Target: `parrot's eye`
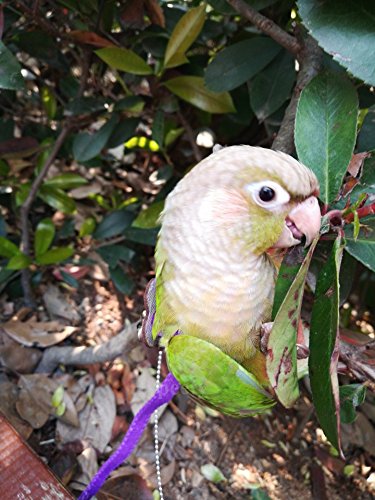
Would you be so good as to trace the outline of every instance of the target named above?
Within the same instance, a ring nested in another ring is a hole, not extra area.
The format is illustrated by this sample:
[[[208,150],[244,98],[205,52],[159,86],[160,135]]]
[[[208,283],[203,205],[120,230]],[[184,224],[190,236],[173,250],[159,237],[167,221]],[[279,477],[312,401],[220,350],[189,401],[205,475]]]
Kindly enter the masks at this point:
[[[253,201],[258,205],[268,210],[273,211],[284,210],[286,205],[290,200],[290,196],[288,192],[276,182],[269,180],[262,180],[264,181],[251,183],[246,185],[246,191],[251,194]]]
[[[267,202],[272,201],[275,197],[276,193],[275,192],[271,187],[267,186],[263,186],[260,190],[259,193],[259,197],[263,202]]]

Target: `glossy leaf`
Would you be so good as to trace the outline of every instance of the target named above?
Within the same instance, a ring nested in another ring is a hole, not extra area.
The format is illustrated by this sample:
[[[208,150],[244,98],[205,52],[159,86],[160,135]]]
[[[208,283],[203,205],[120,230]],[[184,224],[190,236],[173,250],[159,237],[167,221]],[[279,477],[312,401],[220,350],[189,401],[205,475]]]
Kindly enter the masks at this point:
[[[121,267],[118,266],[113,268],[110,267],[110,276],[115,286],[119,291],[125,295],[130,295],[134,289],[134,283],[127,273],[125,273]]]
[[[164,207],[164,201],[159,201],[155,202],[145,209],[139,213],[133,223],[133,227],[137,227],[146,229],[158,227],[159,223],[159,218],[162,211]]]
[[[362,404],[365,400],[366,392],[366,386],[359,384],[352,384],[343,386],[339,387],[340,403],[340,418],[342,423],[347,424],[353,423],[357,416],[356,412],[356,408]]]
[[[267,372],[271,385],[274,389],[279,401],[287,408],[291,407],[299,396],[297,369],[297,354],[296,349],[298,324],[300,319],[300,315],[306,277],[310,263],[318,238],[316,238],[310,246],[309,250],[294,279],[276,315],[272,329],[269,337],[267,346],[266,363]]]
[[[96,132],[92,134],[85,132],[80,133],[75,136],[73,143],[73,155],[76,160],[80,162],[86,162],[98,155],[105,146],[115,127],[118,121],[118,116],[115,115]]]
[[[337,0],[331,0],[327,2],[322,2],[318,0],[299,0],[297,3],[300,15],[304,24],[323,49],[333,56],[334,60],[346,68],[355,76],[369,84],[375,85],[375,68],[373,58],[375,47],[375,33],[374,29],[375,3],[371,0],[360,0],[353,2]]]
[[[107,262],[109,266],[113,268],[117,266],[119,261],[123,261],[127,263],[130,263],[135,254],[133,250],[125,246],[121,245],[109,245],[96,249],[97,253]]]
[[[164,63],[164,68],[171,68],[188,62],[185,53],[190,47],[199,35],[203,27],[205,19],[205,5],[204,3],[199,6],[188,10],[177,23],[169,39],[165,54]]]
[[[358,237],[355,240],[354,233],[354,225],[347,225],[345,228],[346,250],[355,258],[375,273],[375,217],[369,217],[360,220],[361,225]]]
[[[34,239],[34,250],[37,257],[45,253],[51,245],[55,235],[55,227],[52,220],[49,218],[45,218],[39,222],[36,228]]]
[[[339,394],[337,374],[338,350],[338,343],[337,332],[339,325],[339,273],[343,249],[340,236],[335,241],[330,256],[318,275],[310,327],[310,344],[309,369],[311,388],[314,405],[319,422],[325,434],[334,447],[341,453],[339,406]]]
[[[118,47],[107,47],[95,51],[96,55],[111,67],[111,68],[122,71],[137,75],[148,75],[153,73],[151,67],[139,56],[131,50]]]
[[[103,219],[98,225],[93,235],[95,239],[103,239],[112,237],[123,233],[125,229],[129,227],[134,219],[134,214],[124,209],[122,210],[114,211],[103,218]]]
[[[9,49],[0,40],[0,89],[16,90],[20,90],[24,88],[24,80],[21,74],[21,67],[19,63],[15,57]]]
[[[31,258],[22,253],[19,253],[11,257],[6,267],[6,269],[13,270],[19,270],[27,268],[30,264],[31,264],[32,260]]]
[[[328,72],[323,72],[313,79],[302,92],[298,105],[295,126],[295,141],[299,160],[313,170],[317,176],[320,184],[320,199],[327,204],[333,202],[337,196],[352,156],[356,138],[357,115],[358,109],[358,98],[355,90],[351,83],[344,76]]]
[[[358,135],[358,151],[370,151],[375,150],[375,106],[372,106],[368,111],[362,124],[360,131]]]
[[[112,132],[107,144],[108,149],[115,148],[120,145],[124,143],[133,136],[140,121],[139,118],[127,118],[119,123],[118,123]]]
[[[218,93],[208,90],[204,83],[203,78],[194,76],[179,76],[164,83],[165,86],[173,93],[182,99],[199,108],[210,113],[227,113],[236,112],[230,94],[226,92]]]
[[[63,190],[68,190],[73,189],[79,187],[88,183],[88,181],[80,175],[72,173],[65,173],[63,174],[57,175],[51,178],[47,179],[44,183],[44,185],[59,188]]]
[[[207,463],[209,464],[202,465],[200,469],[201,472],[206,479],[214,483],[218,483],[222,481],[226,481],[225,477],[219,468],[214,465],[215,464]]]
[[[294,57],[289,53],[285,51],[276,58],[262,71],[256,75],[254,79],[250,82],[250,101],[251,107],[257,116],[258,120],[262,121],[273,113],[290,97],[295,80]]]
[[[42,200],[53,208],[67,214],[75,213],[76,206],[75,201],[70,197],[63,191],[57,188],[49,186],[43,185],[42,186],[37,194]]]
[[[74,253],[74,248],[68,246],[64,247],[53,248],[43,254],[36,257],[36,263],[40,265],[50,265],[60,263],[66,260],[71,257]]]
[[[17,245],[16,246],[13,242],[6,238],[2,236],[0,236],[0,256],[8,258],[10,258],[20,253],[20,250]]]
[[[208,66],[205,75],[205,81],[208,88],[213,91],[220,92],[232,90],[253,77],[269,64],[281,49],[279,45],[274,42],[269,38],[259,36],[239,42],[226,48],[218,54]]]

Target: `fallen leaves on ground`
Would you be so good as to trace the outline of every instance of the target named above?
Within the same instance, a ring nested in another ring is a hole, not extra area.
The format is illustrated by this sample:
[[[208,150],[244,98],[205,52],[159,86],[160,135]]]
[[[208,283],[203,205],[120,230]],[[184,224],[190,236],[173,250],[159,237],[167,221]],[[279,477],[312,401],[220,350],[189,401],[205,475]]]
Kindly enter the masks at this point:
[[[23,322],[15,319],[13,319],[1,325],[5,333],[14,340],[25,346],[34,347],[49,347],[63,341],[77,331],[77,327],[66,326],[56,321],[42,322],[32,319]]]

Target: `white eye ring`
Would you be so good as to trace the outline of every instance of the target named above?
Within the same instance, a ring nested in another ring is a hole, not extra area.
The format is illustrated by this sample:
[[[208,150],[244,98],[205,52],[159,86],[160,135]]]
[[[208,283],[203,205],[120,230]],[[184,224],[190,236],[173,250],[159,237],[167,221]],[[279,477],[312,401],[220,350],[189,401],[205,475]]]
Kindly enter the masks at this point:
[[[282,207],[282,206],[290,201],[290,196],[288,192],[278,184],[276,182],[269,180],[263,180],[265,181],[251,183],[246,186],[246,190],[252,197],[256,204],[271,211],[276,210]],[[270,188],[274,193],[273,198],[268,201],[262,200],[260,197],[260,193],[262,188]]]

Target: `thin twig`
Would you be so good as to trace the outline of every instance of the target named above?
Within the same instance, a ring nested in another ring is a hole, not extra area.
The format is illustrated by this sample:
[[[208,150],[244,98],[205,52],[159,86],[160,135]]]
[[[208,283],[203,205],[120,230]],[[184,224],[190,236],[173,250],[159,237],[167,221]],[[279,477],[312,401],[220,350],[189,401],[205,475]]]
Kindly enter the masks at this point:
[[[301,93],[305,86],[310,82],[312,78],[318,74],[321,68],[323,53],[314,39],[309,36],[306,36],[302,50],[298,55],[298,61],[300,65],[296,83],[291,100],[287,108],[278,133],[272,145],[272,149],[282,151],[289,154],[293,153],[295,148],[294,143],[294,127],[298,101]]]
[[[139,344],[137,333],[137,323],[132,323],[127,326],[119,333],[106,342],[96,346],[91,347],[81,346],[70,346],[60,347],[56,346],[46,349],[36,371],[38,373],[51,373],[60,365],[72,365],[74,366],[108,362],[120,356],[128,358],[128,353]]]
[[[25,255],[30,256],[30,228],[29,213],[38,191],[49,169],[53,163],[71,128],[71,123],[67,122],[62,129],[56,141],[52,150],[43,167],[34,181],[27,197],[20,210],[21,226],[21,250]],[[23,269],[21,276],[21,280],[24,296],[24,301],[27,306],[33,307],[34,305],[33,295],[30,280],[30,273],[28,269]]]
[[[285,31],[270,19],[261,14],[255,9],[242,0],[227,0],[227,3],[233,7],[236,11],[253,24],[260,30],[272,38],[283,47],[293,54],[297,55],[300,51],[302,47],[297,38]]]
[[[202,159],[202,155],[197,145],[193,130],[192,129],[189,123],[180,111],[178,111],[177,114],[178,118],[182,125],[184,127],[191,145],[193,153],[195,160],[199,163]]]

